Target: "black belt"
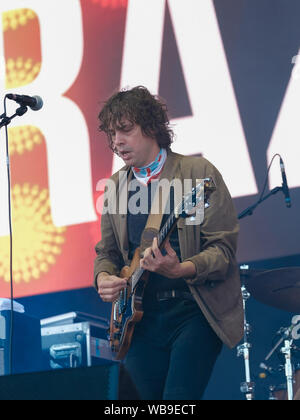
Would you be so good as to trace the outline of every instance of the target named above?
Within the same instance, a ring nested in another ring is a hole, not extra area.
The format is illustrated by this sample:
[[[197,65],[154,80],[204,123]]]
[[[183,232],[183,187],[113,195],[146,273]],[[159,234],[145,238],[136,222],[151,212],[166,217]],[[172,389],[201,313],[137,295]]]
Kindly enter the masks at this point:
[[[156,299],[159,301],[168,300],[166,299],[178,298],[192,300],[194,301],[194,299],[191,293],[186,291],[176,290],[169,290],[167,291],[162,291],[157,293],[156,295]]]

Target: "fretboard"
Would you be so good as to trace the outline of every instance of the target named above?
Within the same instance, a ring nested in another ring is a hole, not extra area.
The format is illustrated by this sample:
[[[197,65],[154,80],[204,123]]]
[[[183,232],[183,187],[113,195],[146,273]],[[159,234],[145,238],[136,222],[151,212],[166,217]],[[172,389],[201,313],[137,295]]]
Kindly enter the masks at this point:
[[[174,211],[173,211],[168,218],[166,222],[162,228],[161,229],[158,235],[158,246],[160,247],[166,238],[173,227],[177,222],[178,218],[176,218]],[[134,271],[134,272],[131,277],[132,292],[135,289],[139,281],[146,270],[142,269],[143,268],[139,268]]]

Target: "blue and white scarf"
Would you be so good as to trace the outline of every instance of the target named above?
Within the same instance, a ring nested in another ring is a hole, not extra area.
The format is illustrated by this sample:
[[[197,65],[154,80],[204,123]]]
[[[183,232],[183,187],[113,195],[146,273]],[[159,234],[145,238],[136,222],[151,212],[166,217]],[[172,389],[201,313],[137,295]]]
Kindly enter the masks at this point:
[[[148,185],[151,180],[157,178],[160,174],[167,158],[167,153],[166,149],[161,148],[156,158],[153,162],[146,166],[140,168],[134,167],[132,167],[133,172],[138,181],[145,185]]]

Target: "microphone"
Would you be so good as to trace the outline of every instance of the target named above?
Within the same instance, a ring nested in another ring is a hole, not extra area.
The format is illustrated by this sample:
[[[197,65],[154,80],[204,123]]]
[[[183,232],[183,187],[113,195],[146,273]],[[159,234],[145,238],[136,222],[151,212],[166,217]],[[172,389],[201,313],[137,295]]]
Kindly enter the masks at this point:
[[[282,177],[282,190],[285,197],[285,202],[287,207],[290,208],[291,206],[291,201],[290,197],[289,190],[286,177],[285,168],[282,158],[280,156],[280,166]]]
[[[11,93],[6,95],[8,99],[16,101],[18,103],[23,106],[29,106],[33,111],[37,111],[41,109],[43,106],[43,101],[41,97],[39,96],[31,96],[23,95],[11,94]]]

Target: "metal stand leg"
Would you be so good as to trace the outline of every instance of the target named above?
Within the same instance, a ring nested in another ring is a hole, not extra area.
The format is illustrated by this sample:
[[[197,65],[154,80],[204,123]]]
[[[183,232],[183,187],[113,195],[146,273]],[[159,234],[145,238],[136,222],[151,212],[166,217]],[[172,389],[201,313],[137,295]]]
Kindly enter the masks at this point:
[[[262,363],[260,363],[260,367],[265,370],[272,372],[277,371],[270,367],[265,364],[271,357],[278,348],[284,342],[283,346],[280,350],[281,353],[285,355],[285,373],[287,384],[287,388],[288,400],[293,400],[294,396],[294,367],[292,363],[292,352],[295,347],[293,344],[294,339],[299,339],[298,333],[299,327],[297,323],[299,320],[299,316],[295,316],[292,321],[292,325],[290,327],[282,328],[276,333],[282,335],[273,348],[269,353]],[[270,400],[278,399],[274,395],[275,386],[271,385],[269,389],[270,391]]]
[[[251,326],[247,323],[246,314],[246,301],[251,297],[247,290],[245,286],[242,286],[242,291],[244,310],[244,343],[237,347],[237,357],[243,356],[245,365],[245,382],[241,383],[241,391],[245,396],[247,400],[253,400],[254,396],[255,384],[251,381],[250,366],[250,354],[249,349],[252,347],[248,340],[251,330]]]
[[[286,363],[285,364],[285,372],[287,380],[287,382],[288,400],[293,400],[294,395],[293,394],[293,370],[291,360],[291,349],[292,341],[288,340],[285,340],[285,342],[284,346],[281,350],[281,351],[285,356]]]

